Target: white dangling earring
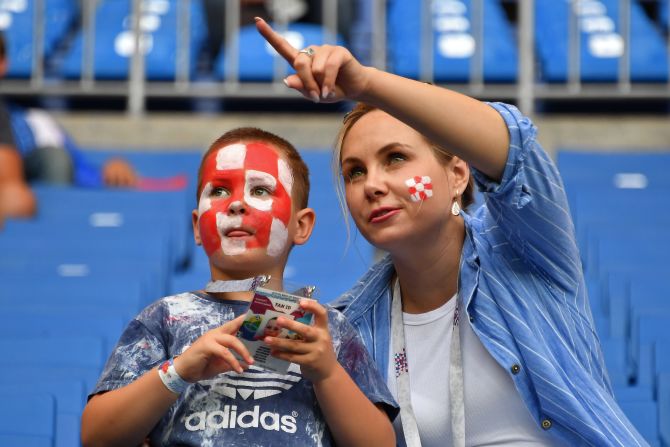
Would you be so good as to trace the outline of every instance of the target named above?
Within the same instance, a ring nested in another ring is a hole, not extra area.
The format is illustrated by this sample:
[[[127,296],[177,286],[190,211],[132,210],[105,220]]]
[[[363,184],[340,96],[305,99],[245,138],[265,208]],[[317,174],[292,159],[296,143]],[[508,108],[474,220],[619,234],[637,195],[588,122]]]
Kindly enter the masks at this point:
[[[452,205],[451,210],[452,215],[457,216],[459,215],[461,210],[460,206],[455,198]],[[456,190],[456,197],[458,197],[458,190]]]

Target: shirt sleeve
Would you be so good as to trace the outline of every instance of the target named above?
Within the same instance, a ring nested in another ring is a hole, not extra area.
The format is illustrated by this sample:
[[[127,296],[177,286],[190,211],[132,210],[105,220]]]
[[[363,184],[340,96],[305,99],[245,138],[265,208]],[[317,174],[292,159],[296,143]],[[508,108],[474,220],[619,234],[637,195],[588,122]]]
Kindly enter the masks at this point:
[[[145,318],[149,314],[161,311],[153,306],[151,306],[128,324],[109,358],[97,383],[89,398],[98,393],[118,389],[131,383],[156,366],[167,358],[167,350],[161,335],[150,329],[151,323]]]
[[[510,141],[508,158],[501,182],[495,182],[479,171],[472,169],[475,180],[486,198],[486,205],[491,221],[489,227],[498,227],[514,251],[533,265],[552,282],[557,283],[566,288],[574,288],[576,278],[581,276],[582,268],[575,239],[575,233],[562,180],[554,163],[536,140],[537,131],[530,119],[522,115],[516,107],[500,103],[489,104],[500,113],[508,127]],[[504,241],[494,241],[498,244]]]
[[[371,402],[382,405],[392,422],[397,416],[399,409],[384,380],[356,331],[343,314],[329,307],[329,325],[339,362],[352,379]]]

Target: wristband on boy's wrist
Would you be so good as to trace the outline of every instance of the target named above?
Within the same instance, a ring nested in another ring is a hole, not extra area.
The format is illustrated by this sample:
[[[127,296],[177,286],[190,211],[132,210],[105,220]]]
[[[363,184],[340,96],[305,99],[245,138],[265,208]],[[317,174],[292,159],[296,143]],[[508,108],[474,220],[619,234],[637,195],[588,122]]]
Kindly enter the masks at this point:
[[[179,395],[191,384],[180,377],[174,366],[174,357],[161,364],[158,368],[158,373],[161,380],[167,389],[175,394]]]

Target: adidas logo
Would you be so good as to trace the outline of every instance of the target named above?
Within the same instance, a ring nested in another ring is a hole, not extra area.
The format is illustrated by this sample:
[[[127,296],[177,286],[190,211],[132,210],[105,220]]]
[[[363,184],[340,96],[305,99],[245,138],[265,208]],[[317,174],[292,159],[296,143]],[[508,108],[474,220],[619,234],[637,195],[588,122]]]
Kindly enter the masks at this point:
[[[253,409],[237,414],[237,405],[224,405],[221,410],[196,412],[191,414],[185,418],[185,428],[190,431],[203,431],[209,429],[248,428],[262,428],[269,431],[283,431],[290,434],[295,433],[297,429],[296,424],[297,413],[293,411],[293,415],[282,415],[269,411],[261,413],[259,405],[255,405]]]
[[[240,374],[236,373],[226,373],[209,380],[200,382],[210,384],[210,392],[218,393],[226,397],[233,399],[241,399],[246,400],[251,397],[256,400],[276,395],[290,389],[301,380],[299,365],[291,364],[286,375],[281,375],[268,372],[260,368],[252,366],[246,371]]]

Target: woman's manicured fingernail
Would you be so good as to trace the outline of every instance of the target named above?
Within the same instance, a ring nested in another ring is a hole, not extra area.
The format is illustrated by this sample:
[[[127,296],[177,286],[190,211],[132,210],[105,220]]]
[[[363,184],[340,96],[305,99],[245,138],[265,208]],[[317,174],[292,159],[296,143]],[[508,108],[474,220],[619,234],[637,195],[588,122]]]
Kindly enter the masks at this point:
[[[323,87],[322,92],[322,97],[323,99],[327,99],[329,96],[329,91],[328,87]]]
[[[287,78],[285,78],[284,77],[283,82],[287,87],[290,87],[288,82]]]
[[[318,103],[320,102],[320,99],[318,93],[315,91],[310,91],[310,96],[313,101],[313,102]]]
[[[260,17],[254,17],[254,19],[257,23],[258,22],[262,20]]]

